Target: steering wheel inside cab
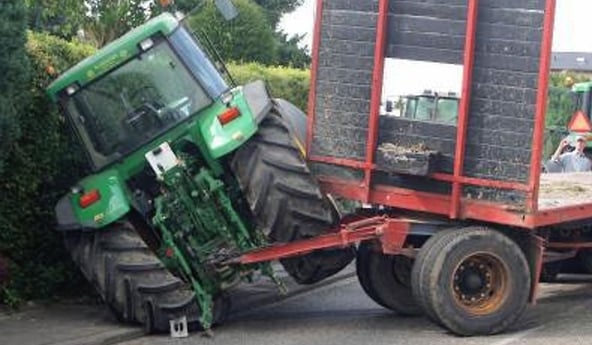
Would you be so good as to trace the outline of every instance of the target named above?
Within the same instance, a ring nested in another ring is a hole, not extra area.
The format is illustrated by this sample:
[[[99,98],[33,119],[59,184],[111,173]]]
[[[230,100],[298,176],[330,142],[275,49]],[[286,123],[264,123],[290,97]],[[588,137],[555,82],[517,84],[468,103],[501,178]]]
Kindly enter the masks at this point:
[[[160,112],[152,102],[145,102],[138,107],[132,111],[127,113],[125,121],[135,132],[137,134],[146,134],[160,129],[164,127],[163,119],[159,116]]]
[[[163,103],[159,101],[160,97],[159,92],[153,85],[145,85],[138,88],[131,93],[128,98],[129,102],[128,104],[135,108],[127,113],[125,122],[135,130],[137,134],[146,134],[152,131],[159,130],[166,126],[171,111]]]

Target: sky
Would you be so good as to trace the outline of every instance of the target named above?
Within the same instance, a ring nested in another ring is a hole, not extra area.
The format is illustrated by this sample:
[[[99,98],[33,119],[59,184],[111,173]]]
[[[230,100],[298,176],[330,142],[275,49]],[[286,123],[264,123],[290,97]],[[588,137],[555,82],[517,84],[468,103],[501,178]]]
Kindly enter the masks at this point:
[[[553,51],[581,51],[592,52],[592,42],[588,25],[592,11],[592,0],[557,0],[556,20],[553,47]],[[314,25],[314,16],[316,0],[304,0],[304,4],[292,13],[285,15],[279,26],[286,32],[292,34],[307,34],[303,42],[310,47],[312,46],[312,32]]]

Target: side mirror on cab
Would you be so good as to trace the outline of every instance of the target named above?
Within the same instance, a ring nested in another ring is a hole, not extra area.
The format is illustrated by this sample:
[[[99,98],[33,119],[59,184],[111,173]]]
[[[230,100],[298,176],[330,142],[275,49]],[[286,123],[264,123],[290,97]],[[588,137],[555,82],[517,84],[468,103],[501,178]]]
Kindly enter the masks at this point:
[[[215,5],[220,13],[221,13],[225,20],[229,21],[233,19],[238,15],[238,11],[234,5],[231,0],[215,0]]]

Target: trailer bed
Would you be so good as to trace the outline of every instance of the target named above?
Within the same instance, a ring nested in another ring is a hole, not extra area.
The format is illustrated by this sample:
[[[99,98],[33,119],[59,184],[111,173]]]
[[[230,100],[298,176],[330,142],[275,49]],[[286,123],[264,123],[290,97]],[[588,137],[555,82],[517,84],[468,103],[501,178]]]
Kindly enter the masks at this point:
[[[538,207],[541,211],[558,208],[581,205],[583,204],[592,203],[592,172],[576,172],[572,173],[557,173],[541,174]]]

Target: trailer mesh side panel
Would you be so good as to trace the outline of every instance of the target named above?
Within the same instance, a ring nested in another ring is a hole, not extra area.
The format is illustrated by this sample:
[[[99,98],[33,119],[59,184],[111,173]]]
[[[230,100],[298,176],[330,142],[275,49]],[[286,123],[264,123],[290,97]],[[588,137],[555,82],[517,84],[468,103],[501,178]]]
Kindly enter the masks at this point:
[[[320,155],[363,160],[365,156],[373,66],[377,20],[378,1],[340,0],[324,1],[321,41],[317,79],[316,113],[312,151],[313,155]]]
[[[528,180],[534,122],[545,0],[480,0],[479,10],[464,171],[465,176],[499,180],[524,182]],[[312,148],[312,153],[341,158],[364,159],[367,135],[377,15],[378,1],[329,0],[324,2],[317,85],[315,120]],[[389,0],[387,57],[392,58],[462,65],[466,25],[467,0]],[[441,153],[436,171],[452,173],[456,136],[456,125],[421,121],[392,116],[380,116],[379,145],[387,142],[406,147],[424,144],[430,149]],[[508,203],[522,203],[525,196],[520,192],[471,187],[465,187],[464,194],[470,197]],[[448,193],[448,189],[428,179],[392,177],[378,172],[375,181],[404,187]]]

